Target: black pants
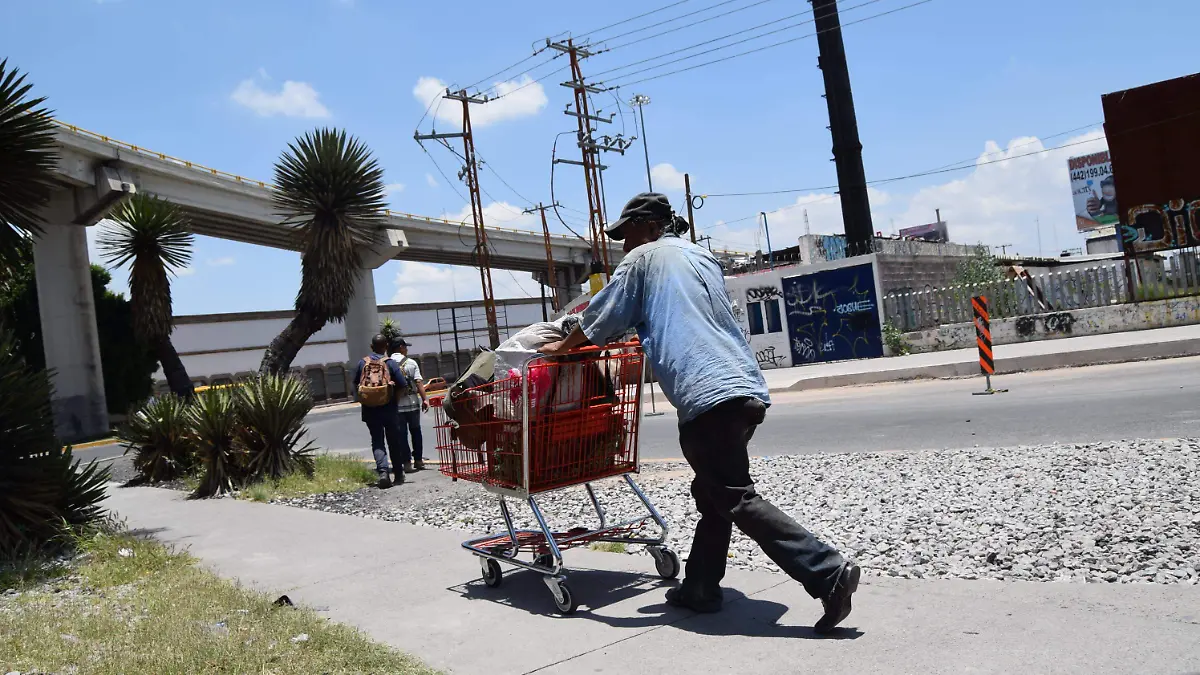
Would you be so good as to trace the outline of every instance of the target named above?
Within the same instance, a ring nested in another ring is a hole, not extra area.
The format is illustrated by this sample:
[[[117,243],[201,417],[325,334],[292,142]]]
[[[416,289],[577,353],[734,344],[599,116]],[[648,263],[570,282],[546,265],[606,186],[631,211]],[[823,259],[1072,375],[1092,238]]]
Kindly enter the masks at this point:
[[[375,459],[377,473],[384,475],[389,471],[388,455],[390,451],[392,465],[397,472],[402,471],[404,465],[411,461],[409,446],[397,414],[390,415],[376,415],[364,420],[370,433],[372,450]]]
[[[757,493],[749,472],[748,444],[757,426],[764,421],[766,406],[753,398],[738,398],[721,404],[680,426],[680,444],[685,457],[695,472],[691,490],[701,516],[686,565],[684,586],[691,592],[720,598],[720,582],[725,574],[733,524],[755,541],[772,561],[790,576],[800,582],[813,598],[822,598],[828,595],[844,562],[843,557]]]
[[[409,411],[402,411],[399,413],[402,430],[407,429],[407,433],[411,435],[411,456],[414,461],[423,461],[423,440],[421,422],[421,409],[416,409]]]

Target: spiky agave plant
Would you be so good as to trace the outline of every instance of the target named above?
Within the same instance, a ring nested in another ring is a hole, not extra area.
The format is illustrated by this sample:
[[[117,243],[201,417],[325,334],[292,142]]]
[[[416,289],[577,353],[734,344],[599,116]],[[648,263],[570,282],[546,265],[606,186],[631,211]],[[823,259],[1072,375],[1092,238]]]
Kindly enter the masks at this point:
[[[32,370],[17,356],[11,336],[0,330],[0,559],[15,555],[20,551],[39,548],[57,539],[65,526],[76,527],[95,521],[101,515],[98,503],[104,499],[108,470],[93,462],[82,468],[68,448],[63,451],[55,435],[51,403],[51,385],[45,372]]]
[[[195,456],[187,403],[184,399],[171,394],[152,399],[132,414],[118,436],[120,441],[126,446],[125,454],[134,453],[133,464],[141,479],[153,483],[175,479],[195,466]]]
[[[127,200],[113,215],[115,226],[102,234],[98,244],[106,263],[115,268],[130,264],[129,283],[135,333],[141,341],[154,350],[172,392],[186,399],[194,395],[194,387],[170,338],[173,324],[171,286],[171,277],[190,263],[193,236],[182,213],[174,204],[150,195],[139,193]]]
[[[250,480],[278,479],[298,471],[311,476],[314,470],[313,457],[313,442],[306,441],[307,431],[304,421],[313,404],[307,380],[288,375],[261,374],[242,383],[236,390],[235,403],[238,419],[237,441],[247,452],[247,469]]]
[[[233,393],[228,389],[208,389],[197,394],[188,410],[197,456],[203,468],[203,475],[192,496],[196,498],[206,498],[230,492],[243,482],[246,474],[246,452],[236,441],[238,424]]]
[[[263,373],[279,374],[286,371],[305,342],[330,321],[340,321],[346,317],[360,271],[363,251],[377,245],[381,237],[386,195],[382,171],[366,145],[340,130],[320,129],[304,135],[291,144],[275,166],[275,206],[284,217],[284,223],[295,228],[301,241],[301,286],[295,301],[296,316],[271,343],[265,353],[260,368]]]
[[[16,251],[27,236],[40,234],[42,222],[37,210],[49,200],[53,189],[52,176],[57,163],[52,112],[42,106],[46,98],[30,98],[31,84],[25,83],[26,76],[8,65],[7,60],[0,60],[0,266],[11,264],[10,256]]]

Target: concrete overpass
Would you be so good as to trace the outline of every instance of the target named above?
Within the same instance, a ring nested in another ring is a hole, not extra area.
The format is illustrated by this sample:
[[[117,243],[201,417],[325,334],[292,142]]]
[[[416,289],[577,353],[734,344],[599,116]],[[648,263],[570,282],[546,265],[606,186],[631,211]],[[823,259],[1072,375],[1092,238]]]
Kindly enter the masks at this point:
[[[129,194],[143,191],[169,200],[183,208],[197,234],[283,249],[298,250],[299,241],[293,228],[281,224],[271,202],[272,187],[267,183],[234,175],[62,123],[56,132],[59,156],[56,178],[60,187],[42,213],[47,224],[45,234],[34,242],[41,319],[48,367],[54,369],[56,423],[61,436],[69,440],[106,432],[108,424],[91,286],[85,228],[96,223]],[[474,264],[475,237],[473,225],[388,211],[383,246],[364,254],[364,265],[346,323],[348,359],[356,359],[379,326],[372,271],[390,259],[458,265]],[[544,278],[546,267],[545,239],[542,233],[487,227],[491,265],[496,268],[529,272]],[[589,244],[574,236],[551,235],[550,244],[556,274],[552,284],[564,303],[574,296],[585,277],[591,253]],[[622,258],[619,247],[611,247],[608,259],[614,264]]]

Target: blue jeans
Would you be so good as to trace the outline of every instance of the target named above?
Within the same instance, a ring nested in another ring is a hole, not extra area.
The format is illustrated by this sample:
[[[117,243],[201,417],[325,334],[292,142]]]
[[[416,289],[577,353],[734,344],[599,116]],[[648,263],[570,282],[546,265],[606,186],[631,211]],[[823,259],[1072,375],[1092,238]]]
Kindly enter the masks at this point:
[[[423,442],[421,422],[421,411],[419,408],[409,411],[402,411],[399,413],[400,419],[401,433],[407,445],[407,438],[404,432],[405,427],[407,427],[407,431],[411,436],[412,441],[411,446],[411,458],[415,461],[423,461]]]
[[[391,461],[396,471],[402,471],[404,465],[410,461],[410,453],[406,437],[401,426],[399,416],[393,415],[380,415],[364,420],[370,433],[372,451],[375,459],[377,472],[382,476],[387,474],[389,470],[388,455],[390,449]]]

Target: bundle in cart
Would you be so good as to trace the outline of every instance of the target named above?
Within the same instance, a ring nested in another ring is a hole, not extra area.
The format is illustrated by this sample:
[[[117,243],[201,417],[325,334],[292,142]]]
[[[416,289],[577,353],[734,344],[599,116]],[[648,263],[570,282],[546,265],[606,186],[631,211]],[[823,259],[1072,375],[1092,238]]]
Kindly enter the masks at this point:
[[[640,345],[636,342],[581,349],[564,357],[538,357],[511,371],[508,377],[450,392],[436,419],[441,472],[454,479],[476,482],[496,494],[507,531],[464,542],[463,546],[480,558],[486,584],[498,586],[502,577],[500,562],[542,573],[560,611],[572,612],[576,605],[565,580],[561,550],[600,541],[647,545],[663,578],[674,578],[679,573],[679,557],[663,546],[668,531],[665,521],[632,478],[639,468],[638,439],[641,416],[641,387],[645,374],[645,360]],[[588,493],[598,520],[597,527],[577,527],[564,532],[551,532],[536,500],[539,493],[582,486]],[[620,475],[647,509],[643,517],[609,524],[591,482]],[[538,530],[516,530],[505,497],[526,500],[538,524]],[[655,537],[642,532],[652,523],[659,532]],[[532,561],[519,560],[522,553],[530,554]]]

